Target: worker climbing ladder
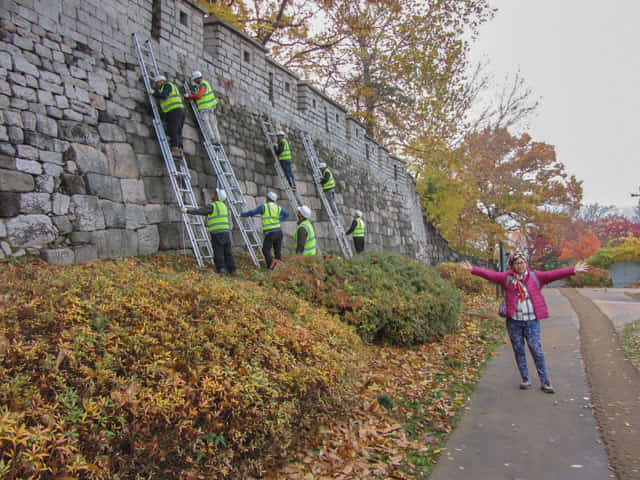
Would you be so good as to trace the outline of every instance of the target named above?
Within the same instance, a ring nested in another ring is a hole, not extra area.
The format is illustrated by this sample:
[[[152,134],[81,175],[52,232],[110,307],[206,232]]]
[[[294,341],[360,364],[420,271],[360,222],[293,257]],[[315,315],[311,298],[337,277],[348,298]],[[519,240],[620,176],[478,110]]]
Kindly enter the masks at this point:
[[[267,140],[268,146],[274,160],[274,164],[277,174],[286,193],[293,212],[297,211],[298,207],[301,203],[298,198],[296,193],[290,187],[280,163],[274,147],[277,142],[277,136],[271,118],[266,114],[259,114],[258,116],[264,134]]]
[[[156,102],[152,94],[151,81],[149,75],[149,71],[156,77],[159,73],[157,65],[149,39],[142,46],[134,32],[133,37],[145,87],[153,113],[153,125],[160,147],[161,151],[169,176],[171,185],[177,201],[180,207],[194,208],[198,207],[191,184],[189,171],[183,154],[174,158],[171,152],[165,131]],[[211,263],[213,259],[213,251],[209,235],[202,216],[193,216],[182,212],[182,220],[188,235],[198,265],[203,268],[207,259]]]
[[[346,238],[342,216],[334,214],[333,210],[330,206],[321,182],[322,176],[320,172],[319,161],[314,147],[309,134],[300,129],[300,133],[308,161],[312,171],[312,176],[320,198],[322,202],[343,255],[347,258],[351,258],[353,254],[350,244]]]
[[[227,203],[237,225],[254,264],[260,268],[260,262],[265,263],[261,248],[261,242],[252,218],[239,216],[247,207],[246,202],[230,162],[221,144],[214,144],[209,137],[208,129],[204,125],[202,117],[195,101],[191,100],[190,103],[202,136],[204,148],[206,152],[220,184],[227,194]],[[188,82],[184,81],[185,92],[189,91]]]

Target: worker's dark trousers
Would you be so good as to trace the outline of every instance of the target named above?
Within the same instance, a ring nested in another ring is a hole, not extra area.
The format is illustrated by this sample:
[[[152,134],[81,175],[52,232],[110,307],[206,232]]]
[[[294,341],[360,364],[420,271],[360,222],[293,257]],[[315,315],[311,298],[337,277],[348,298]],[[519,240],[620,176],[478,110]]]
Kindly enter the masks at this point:
[[[184,108],[177,108],[170,111],[166,114],[167,134],[169,138],[169,143],[170,147],[174,147],[183,148],[183,141],[182,132],[185,119],[185,115]]]
[[[292,164],[290,160],[280,160],[280,164],[283,170],[285,176],[288,182],[291,187],[295,186],[295,181],[294,176],[292,172]]]
[[[270,267],[272,262],[271,249],[273,248],[276,259],[281,260],[281,254],[283,235],[283,231],[277,231],[266,234],[264,238],[262,250],[266,263],[267,267]]]
[[[356,253],[360,253],[364,251],[364,237],[353,237],[354,246],[356,251]]]
[[[225,272],[232,274],[236,269],[235,261],[232,252],[231,236],[229,232],[220,232],[216,233],[211,233],[214,257],[214,262],[217,272]]]

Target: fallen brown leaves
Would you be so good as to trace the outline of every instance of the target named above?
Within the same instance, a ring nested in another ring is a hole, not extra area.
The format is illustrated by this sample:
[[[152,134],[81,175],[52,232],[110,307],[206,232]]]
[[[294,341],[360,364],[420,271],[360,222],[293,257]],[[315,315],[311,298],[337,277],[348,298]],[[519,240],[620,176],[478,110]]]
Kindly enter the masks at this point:
[[[357,405],[347,417],[330,419],[327,424],[316,432],[312,442],[300,447],[285,466],[268,472],[264,478],[277,479],[281,478],[310,480],[335,479],[341,480],[371,478],[400,479],[424,478],[437,459],[442,444],[453,428],[457,416],[467,402],[480,370],[498,342],[502,342],[503,334],[499,322],[476,315],[463,314],[459,330],[435,342],[424,345],[414,350],[377,346],[367,346],[368,359],[361,373],[361,379],[354,394],[358,397]],[[476,298],[465,301],[467,309],[483,303],[482,299]]]

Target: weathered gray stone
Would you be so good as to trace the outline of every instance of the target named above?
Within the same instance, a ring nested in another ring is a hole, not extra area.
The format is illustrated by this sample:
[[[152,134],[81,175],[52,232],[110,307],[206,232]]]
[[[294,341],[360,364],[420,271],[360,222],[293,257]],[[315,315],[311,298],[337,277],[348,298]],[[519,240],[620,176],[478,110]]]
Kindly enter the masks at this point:
[[[42,249],[40,252],[41,257],[47,262],[51,264],[60,265],[70,265],[74,263],[75,259],[75,254],[73,250],[68,248],[58,248],[56,249]]]
[[[59,152],[43,150],[39,151],[39,157],[41,161],[45,163],[52,164],[63,165],[63,154]]]
[[[58,120],[62,119],[64,115],[63,114],[62,110],[61,110],[56,107],[52,106],[47,106],[46,110],[49,117],[54,118]]]
[[[105,221],[105,228],[125,228],[126,226],[125,204],[114,202],[107,200],[99,200],[99,206],[103,213]]]
[[[3,242],[0,242],[0,247],[4,256],[4,257],[11,256],[12,252],[12,251],[11,247],[9,243],[5,241],[1,241]]]
[[[92,237],[92,242],[96,245],[97,251],[98,258],[109,258],[131,256],[136,255],[138,250],[138,237],[135,231],[125,230],[109,229],[111,230],[102,230],[93,232]]]
[[[39,153],[38,149],[30,145],[17,145],[17,152],[18,156],[24,159],[33,160],[39,160]]]
[[[27,110],[28,105],[24,103],[17,103],[13,104],[14,100],[23,100],[27,102],[37,102],[37,94],[35,89],[27,87],[22,86],[17,84],[13,84],[12,87],[14,98],[12,98],[12,105],[16,106],[13,108],[18,108],[21,110]]]
[[[121,179],[121,191],[122,189],[123,200],[125,203],[142,204],[146,203],[146,199],[144,187],[144,182],[139,179]]]
[[[6,129],[8,128],[3,125],[0,125],[0,141],[5,142],[6,142],[10,141],[9,136],[8,130]]]
[[[63,120],[63,121],[58,122],[60,130],[60,137],[71,142],[88,145],[95,146],[100,143],[100,138],[97,131],[94,127],[85,125],[72,121]]]
[[[131,146],[127,143],[108,143],[105,147],[109,168],[109,172],[116,177],[121,178],[138,178],[139,172],[137,162],[137,158]]]
[[[35,131],[36,129],[36,115],[30,112],[24,111],[23,113],[22,111],[22,116],[23,126],[25,130]]]
[[[84,119],[83,114],[82,114],[78,112],[73,109],[68,108],[63,110],[63,116],[66,120],[71,121],[80,122]]]
[[[23,121],[21,113],[15,111],[7,110],[3,112],[4,114],[4,119],[6,124],[11,126],[15,126],[23,128]]]
[[[23,172],[0,169],[0,192],[28,192],[33,191],[35,187],[35,183],[32,175]]]
[[[126,229],[131,230],[135,230],[142,227],[146,225],[146,217],[144,213],[144,208],[140,205],[126,205],[125,207]]]
[[[20,194],[13,192],[0,191],[0,217],[12,217],[18,215],[20,208]]]
[[[7,232],[5,224],[6,223],[2,220],[0,220],[0,238],[3,238],[7,236]]]
[[[77,244],[83,244],[90,243],[92,240],[92,232],[84,232],[72,231],[71,236],[70,234],[72,244],[76,245]]]
[[[127,138],[126,134],[122,128],[114,124],[108,123],[100,123],[98,126],[98,130],[103,141],[108,142],[125,142]]]
[[[120,186],[120,181],[116,178],[110,176],[93,173],[87,173],[85,177],[88,193],[96,195],[101,198],[111,200],[117,202],[122,202],[122,192]]]
[[[56,95],[55,98],[56,103],[57,107],[61,109],[65,109],[69,107],[69,102],[66,96],[62,95]]]
[[[72,222],[76,230],[83,231],[88,231],[101,230],[105,228],[105,224],[103,212],[99,207],[99,202],[97,198],[93,196],[83,195],[73,195],[71,199],[70,210],[73,216]]]
[[[54,216],[52,219],[53,223],[58,230],[59,235],[66,235],[72,232],[73,227],[70,221],[66,215],[59,216]]]
[[[42,133],[54,137],[58,137],[58,128],[56,120],[55,120],[44,115],[37,115],[37,130]]]
[[[52,197],[52,210],[54,215],[66,215],[69,210],[70,200],[71,200],[70,196],[58,193],[54,193]]]
[[[0,154],[0,169],[4,169],[13,170],[15,169],[15,160],[14,158],[7,155],[4,155]]]
[[[87,193],[86,185],[84,180],[81,176],[77,175],[69,174],[62,174],[62,185],[63,191],[71,195],[77,195],[75,194],[83,195]]]
[[[106,105],[106,110],[107,114],[116,117],[129,118],[131,114],[128,109],[112,101],[107,100]]]
[[[38,175],[35,179],[37,190],[41,192],[53,193],[55,186],[55,182],[53,177],[48,175]]]
[[[98,257],[97,253],[97,249],[95,245],[77,245],[73,247],[75,255],[75,262],[78,264],[87,263],[97,259]]]
[[[47,214],[51,212],[51,196],[47,193],[23,193],[20,197],[20,213],[27,214]]]
[[[22,144],[24,141],[24,136],[23,129],[19,127],[15,126],[10,126],[4,130],[0,135],[0,139],[4,141],[8,141],[14,144]]]
[[[90,105],[95,109],[103,113],[106,109],[106,102],[105,97],[98,95],[94,93],[90,93],[89,95],[90,99]]]
[[[13,249],[40,246],[45,245],[54,240],[57,234],[56,229],[47,215],[21,215],[6,221],[7,233],[7,237],[10,244]]]
[[[109,173],[108,168],[107,157],[101,152],[95,148],[89,145],[78,143],[72,143],[70,149],[65,153],[64,157],[65,161],[74,161],[78,166],[81,172],[86,173],[96,173],[105,175]]]
[[[162,177],[147,177],[143,179],[145,190],[145,195],[148,201],[152,203],[165,203],[165,183]]]
[[[138,236],[138,255],[150,255],[156,253],[158,250],[160,241],[159,236],[158,229],[156,225],[151,225],[140,229],[136,232]]]
[[[157,155],[137,154],[137,163],[139,167],[139,172],[141,176],[157,177],[166,175],[166,170],[161,156]]]
[[[105,73],[107,72],[95,72],[97,73],[90,72],[88,76],[88,82],[90,87],[94,92],[103,97],[109,97],[109,89]]]
[[[15,71],[24,73],[32,76],[37,78],[40,74],[38,68],[23,57],[19,55],[14,55],[14,67]]]
[[[26,160],[19,158],[15,159],[16,169],[22,172],[27,173],[38,175],[42,173],[42,165],[37,161],[30,160]]]
[[[167,220],[166,212],[166,208],[162,205],[154,204],[145,204],[144,207],[145,214],[148,224],[155,224],[163,222]]]
[[[10,70],[13,68],[11,56],[8,52],[1,51],[3,52],[0,52],[0,68],[7,69],[5,70]]]
[[[184,228],[181,222],[175,222],[173,223],[163,223],[158,225],[159,236],[160,238],[159,250],[167,250],[190,249],[190,243],[186,234],[183,229]]]
[[[45,90],[38,90],[38,97],[41,104],[46,105],[56,105],[56,103],[53,95],[51,91]]]

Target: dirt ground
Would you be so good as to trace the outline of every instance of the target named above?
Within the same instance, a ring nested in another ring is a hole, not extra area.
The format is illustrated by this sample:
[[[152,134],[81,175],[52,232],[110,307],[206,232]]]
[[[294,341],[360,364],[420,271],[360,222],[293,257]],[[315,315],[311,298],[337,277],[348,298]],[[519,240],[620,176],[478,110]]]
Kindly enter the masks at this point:
[[[640,374],[623,353],[618,336],[611,322],[591,300],[583,296],[576,289],[561,289],[562,293],[569,301],[580,319],[580,337],[587,376],[592,394],[593,407],[609,457],[609,461],[620,480],[640,480]]]

